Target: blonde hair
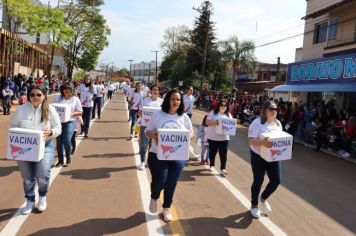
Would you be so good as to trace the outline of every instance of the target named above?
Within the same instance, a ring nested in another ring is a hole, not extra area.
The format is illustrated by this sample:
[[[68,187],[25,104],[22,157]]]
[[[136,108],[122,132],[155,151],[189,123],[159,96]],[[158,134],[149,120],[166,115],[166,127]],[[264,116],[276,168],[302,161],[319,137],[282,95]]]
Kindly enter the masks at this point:
[[[274,106],[277,107],[277,104],[273,101],[267,100],[269,101],[264,102],[264,104],[262,106],[261,112],[260,116],[261,124],[265,124],[267,121],[267,110],[270,106]],[[280,122],[276,117],[274,121],[277,125],[277,126],[281,126],[281,123]]]

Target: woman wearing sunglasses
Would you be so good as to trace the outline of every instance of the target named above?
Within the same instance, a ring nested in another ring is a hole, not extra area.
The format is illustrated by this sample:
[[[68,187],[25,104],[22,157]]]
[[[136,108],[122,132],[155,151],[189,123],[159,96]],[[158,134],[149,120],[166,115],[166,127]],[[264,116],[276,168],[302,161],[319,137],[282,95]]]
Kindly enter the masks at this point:
[[[54,99],[54,103],[66,104],[71,106],[71,120],[65,123],[62,123],[62,131],[61,135],[57,137],[57,146],[58,162],[55,167],[60,167],[64,165],[64,157],[63,148],[64,146],[66,157],[66,165],[64,166],[69,166],[71,163],[71,141],[75,128],[75,120],[77,116],[82,116],[83,111],[81,103],[78,97],[73,95],[73,86],[70,82],[65,82],[60,88],[60,94]]]
[[[215,166],[215,156],[219,150],[220,161],[220,165],[221,175],[223,176],[227,175],[226,165],[227,163],[227,154],[229,142],[230,138],[229,135],[222,135],[216,133],[216,127],[219,123],[218,118],[233,118],[228,109],[228,105],[227,100],[221,99],[219,102],[218,107],[214,110],[210,112],[207,118],[206,125],[208,126],[207,131],[207,137],[209,144],[209,151],[210,169]]]
[[[260,155],[260,147],[264,146],[268,148],[272,148],[272,143],[265,139],[260,139],[260,135],[263,133],[277,131],[282,131],[282,126],[279,120],[277,120],[277,104],[272,101],[267,101],[263,104],[260,117],[254,120],[249,127],[248,132],[248,138],[250,146],[251,156],[251,164],[254,179],[251,188],[251,193],[252,197],[250,213],[255,218],[260,218],[260,212],[258,208],[259,200],[261,203],[261,211],[266,214],[270,213],[272,210],[267,200],[279,186],[281,177],[280,170],[280,162],[266,162]],[[270,181],[260,197],[260,193],[266,171]]]
[[[38,130],[42,130],[44,135],[45,143],[44,158],[38,162],[17,161],[22,176],[25,194],[27,201],[26,206],[22,209],[22,213],[26,215],[30,213],[34,207],[35,203],[35,186],[37,181],[39,197],[38,210],[42,212],[46,209],[47,205],[46,201],[51,171],[51,167],[54,156],[54,146],[51,141],[51,139],[61,134],[61,125],[59,116],[55,109],[48,104],[46,90],[44,87],[38,85],[34,85],[29,88],[27,96],[28,102],[18,107],[10,123],[10,128],[21,128]]]

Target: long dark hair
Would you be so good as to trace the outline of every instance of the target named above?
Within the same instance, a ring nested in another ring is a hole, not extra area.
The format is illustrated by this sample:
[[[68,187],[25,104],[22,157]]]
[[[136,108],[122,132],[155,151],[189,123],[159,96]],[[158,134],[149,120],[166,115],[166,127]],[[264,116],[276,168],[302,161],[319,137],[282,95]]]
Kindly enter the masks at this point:
[[[221,99],[220,98],[219,103],[217,108],[215,108],[214,113],[215,115],[219,113],[220,108],[221,104],[226,104],[226,110],[224,114],[229,117],[230,115],[228,104],[227,100],[225,99]]]
[[[84,78],[84,81],[83,82],[86,87],[89,87],[89,92],[92,93],[93,93],[93,89],[92,78],[88,75],[87,74]],[[89,83],[87,83],[85,82],[86,78],[89,78]]]
[[[138,92],[137,87],[138,84],[142,85],[141,82],[138,81],[137,83],[136,81],[134,93],[137,93]]]
[[[206,121],[208,116],[209,115],[205,115],[203,119],[202,124],[203,126],[207,127]]]
[[[73,96],[73,92],[74,88],[72,83],[70,82],[65,82],[60,88],[60,92],[63,99],[64,95],[64,90],[69,89],[71,90]]]
[[[261,112],[260,116],[261,124],[265,124],[267,121],[267,109],[272,106],[278,107],[277,106],[277,104],[273,101],[269,101],[269,100],[263,103]],[[281,125],[280,121],[276,118],[275,119],[275,124],[276,122],[277,126],[281,126]]]
[[[163,112],[168,113],[169,113],[170,107],[170,101],[172,94],[177,93],[180,95],[180,99],[181,99],[179,107],[177,111],[177,114],[180,116],[184,114],[184,108],[183,97],[179,90],[175,89],[171,89],[166,95],[161,106]]]
[[[47,90],[43,86],[34,84],[32,85],[31,85],[28,91],[27,96],[27,100],[30,101],[30,95],[33,89],[34,90],[40,90],[44,97],[44,99],[41,105],[41,122],[47,122],[49,118],[49,113],[50,111],[48,102],[47,97]]]

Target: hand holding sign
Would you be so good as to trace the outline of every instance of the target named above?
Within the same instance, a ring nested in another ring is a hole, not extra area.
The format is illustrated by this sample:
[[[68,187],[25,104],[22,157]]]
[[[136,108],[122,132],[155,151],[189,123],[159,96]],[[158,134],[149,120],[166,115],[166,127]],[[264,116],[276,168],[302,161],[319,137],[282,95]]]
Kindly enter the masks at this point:
[[[43,131],[43,135],[44,139],[46,139],[52,136],[52,131],[47,129]]]
[[[266,138],[261,140],[261,145],[268,148],[271,148],[273,144],[272,142],[268,141],[268,140],[267,136]]]

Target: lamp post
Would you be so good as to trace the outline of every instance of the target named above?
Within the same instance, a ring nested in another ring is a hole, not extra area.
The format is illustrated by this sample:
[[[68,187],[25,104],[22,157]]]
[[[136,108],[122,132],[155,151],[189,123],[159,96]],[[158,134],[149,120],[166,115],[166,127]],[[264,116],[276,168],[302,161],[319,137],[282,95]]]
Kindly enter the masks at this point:
[[[156,57],[156,61],[155,76],[155,83],[157,83],[158,77],[158,71],[157,60],[157,56],[159,51],[157,50],[152,50],[151,52],[155,53]]]
[[[131,70],[132,62],[135,61],[131,59],[127,61],[131,62],[130,63],[130,66],[129,77],[131,77]]]

